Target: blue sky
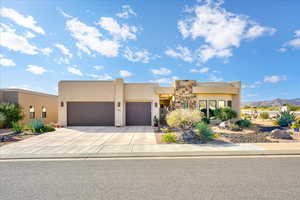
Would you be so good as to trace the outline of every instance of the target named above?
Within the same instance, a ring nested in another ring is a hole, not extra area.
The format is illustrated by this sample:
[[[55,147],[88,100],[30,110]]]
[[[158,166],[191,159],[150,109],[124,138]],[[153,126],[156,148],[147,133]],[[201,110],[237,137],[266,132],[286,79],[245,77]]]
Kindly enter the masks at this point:
[[[243,85],[243,101],[264,100],[276,98],[299,98],[300,90],[299,82],[300,74],[299,60],[300,56],[300,2],[296,0],[272,0],[266,1],[256,0],[246,1],[234,0],[220,1],[216,0],[200,1],[185,0],[119,1],[91,1],[36,1],[30,0],[24,1],[2,0],[0,14],[0,84],[2,88],[15,87],[56,94],[58,80],[108,80],[122,77],[128,82],[157,82],[164,86],[176,79],[189,79],[201,81],[232,81],[241,80]]]

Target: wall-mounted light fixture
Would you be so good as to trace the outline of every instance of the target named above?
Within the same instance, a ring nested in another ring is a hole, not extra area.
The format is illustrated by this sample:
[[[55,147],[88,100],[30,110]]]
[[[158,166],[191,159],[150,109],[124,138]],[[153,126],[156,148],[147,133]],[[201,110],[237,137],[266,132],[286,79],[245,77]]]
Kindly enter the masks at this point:
[[[60,107],[64,107],[64,102],[62,100],[60,105],[62,106]]]
[[[117,105],[117,107],[120,107],[121,106],[121,102],[118,102]]]
[[[158,103],[156,101],[154,105],[155,107],[156,109],[158,107]]]

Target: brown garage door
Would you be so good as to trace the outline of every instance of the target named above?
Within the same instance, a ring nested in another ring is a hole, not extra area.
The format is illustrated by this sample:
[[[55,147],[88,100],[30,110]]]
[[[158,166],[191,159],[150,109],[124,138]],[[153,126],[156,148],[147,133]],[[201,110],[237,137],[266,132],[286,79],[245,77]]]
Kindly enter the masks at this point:
[[[145,125],[150,126],[151,124],[151,102],[127,102],[126,105],[126,125]]]
[[[114,110],[114,102],[68,102],[67,105],[67,113],[68,125],[71,126],[114,126],[115,117]]]

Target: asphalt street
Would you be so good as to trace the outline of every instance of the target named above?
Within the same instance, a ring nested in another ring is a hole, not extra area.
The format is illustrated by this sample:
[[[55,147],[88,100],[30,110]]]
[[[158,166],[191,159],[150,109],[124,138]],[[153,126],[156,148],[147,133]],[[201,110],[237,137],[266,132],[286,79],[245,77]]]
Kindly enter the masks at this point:
[[[277,199],[290,200],[300,199],[300,157],[239,157],[234,158],[202,158],[142,159],[68,160],[24,161],[0,161],[0,200],[42,200],[46,199],[57,200],[61,199],[68,200],[91,200],[95,199],[112,200],[148,200],[152,199],[163,200],[167,199],[178,200],[201,199],[228,199],[232,200],[251,199]]]

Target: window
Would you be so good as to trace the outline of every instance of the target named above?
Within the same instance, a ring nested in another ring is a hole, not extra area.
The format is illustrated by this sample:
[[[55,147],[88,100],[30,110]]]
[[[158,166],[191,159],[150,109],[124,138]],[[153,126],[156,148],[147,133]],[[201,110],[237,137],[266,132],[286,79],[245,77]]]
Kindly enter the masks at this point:
[[[47,114],[46,107],[42,106],[42,118],[46,118],[47,116]]]
[[[230,99],[228,102],[227,100],[227,105],[228,107],[232,107],[232,101]]]
[[[29,117],[30,119],[34,119],[35,117],[35,111],[34,106],[31,105],[29,108]]]
[[[218,102],[218,108],[222,108],[226,106],[226,104],[225,106],[226,102],[222,100],[221,100],[219,101]]]
[[[207,101],[205,100],[200,100],[199,103],[199,108],[200,110],[208,108],[207,107]]]
[[[213,109],[212,110],[216,109],[217,105],[217,101],[215,100],[209,100],[209,109]]]

